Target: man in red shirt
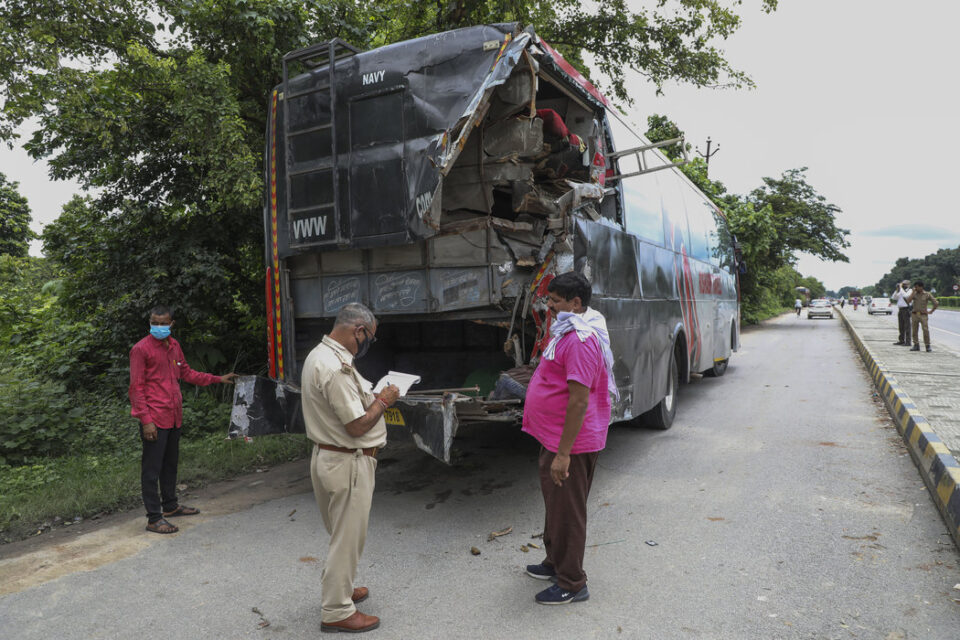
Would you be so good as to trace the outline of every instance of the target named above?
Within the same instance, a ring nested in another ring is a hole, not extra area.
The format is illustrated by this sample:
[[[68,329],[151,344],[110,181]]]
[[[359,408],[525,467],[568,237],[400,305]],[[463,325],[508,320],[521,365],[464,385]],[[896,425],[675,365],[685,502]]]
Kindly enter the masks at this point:
[[[165,306],[157,306],[150,311],[150,334],[138,342],[130,351],[130,377],[129,396],[132,408],[131,415],[139,420],[142,445],[141,472],[142,495],[148,518],[147,531],[164,534],[175,533],[179,529],[167,521],[166,517],[196,515],[200,510],[178,504],[176,485],[180,437],[182,424],[182,397],[179,385],[180,379],[199,386],[206,386],[216,383],[231,383],[236,374],[231,373],[221,376],[194,371],[188,365],[178,342],[170,336],[170,330],[174,323],[172,310]]]

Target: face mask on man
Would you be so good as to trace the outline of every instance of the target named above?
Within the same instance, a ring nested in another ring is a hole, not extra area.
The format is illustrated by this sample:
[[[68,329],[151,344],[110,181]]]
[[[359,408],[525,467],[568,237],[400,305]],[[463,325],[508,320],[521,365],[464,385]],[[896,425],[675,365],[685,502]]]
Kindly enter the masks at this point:
[[[150,325],[150,332],[153,337],[159,340],[163,340],[169,337],[171,333],[171,329],[170,325]]]
[[[364,327],[359,327],[362,329],[364,336],[364,340],[357,340],[358,349],[356,355],[355,353],[354,358],[362,358],[368,351],[371,345],[376,339],[368,335],[368,330]]]

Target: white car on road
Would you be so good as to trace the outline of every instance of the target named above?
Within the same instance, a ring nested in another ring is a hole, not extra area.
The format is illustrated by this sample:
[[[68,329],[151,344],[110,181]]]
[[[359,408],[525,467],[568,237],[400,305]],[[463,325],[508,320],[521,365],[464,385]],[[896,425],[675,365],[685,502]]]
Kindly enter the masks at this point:
[[[890,306],[890,300],[887,298],[872,298],[867,304],[867,308],[868,314],[872,314],[881,313],[891,315],[895,307]]]
[[[834,318],[833,308],[829,300],[823,299],[818,299],[811,301],[807,308],[807,318],[811,319],[815,317],[826,317],[832,319]]]

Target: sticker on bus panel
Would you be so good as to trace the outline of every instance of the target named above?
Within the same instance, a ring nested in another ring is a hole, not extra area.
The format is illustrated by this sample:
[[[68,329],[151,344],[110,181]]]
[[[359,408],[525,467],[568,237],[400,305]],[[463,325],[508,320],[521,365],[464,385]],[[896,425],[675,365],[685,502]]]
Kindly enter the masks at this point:
[[[401,413],[397,408],[386,408],[383,415],[386,424],[393,426],[406,426],[405,422]]]
[[[335,232],[332,213],[330,212],[321,213],[315,212],[311,212],[292,220],[294,243],[302,243],[317,242],[335,239]]]

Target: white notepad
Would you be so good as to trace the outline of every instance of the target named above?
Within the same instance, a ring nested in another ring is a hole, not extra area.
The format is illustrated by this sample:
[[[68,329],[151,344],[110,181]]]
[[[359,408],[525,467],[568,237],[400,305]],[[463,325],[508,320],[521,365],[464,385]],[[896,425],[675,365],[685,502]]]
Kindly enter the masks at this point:
[[[378,393],[388,385],[392,384],[398,387],[400,391],[400,396],[406,395],[411,386],[420,382],[421,378],[417,375],[392,371],[389,371],[386,375],[382,377],[374,387],[374,393]]]

